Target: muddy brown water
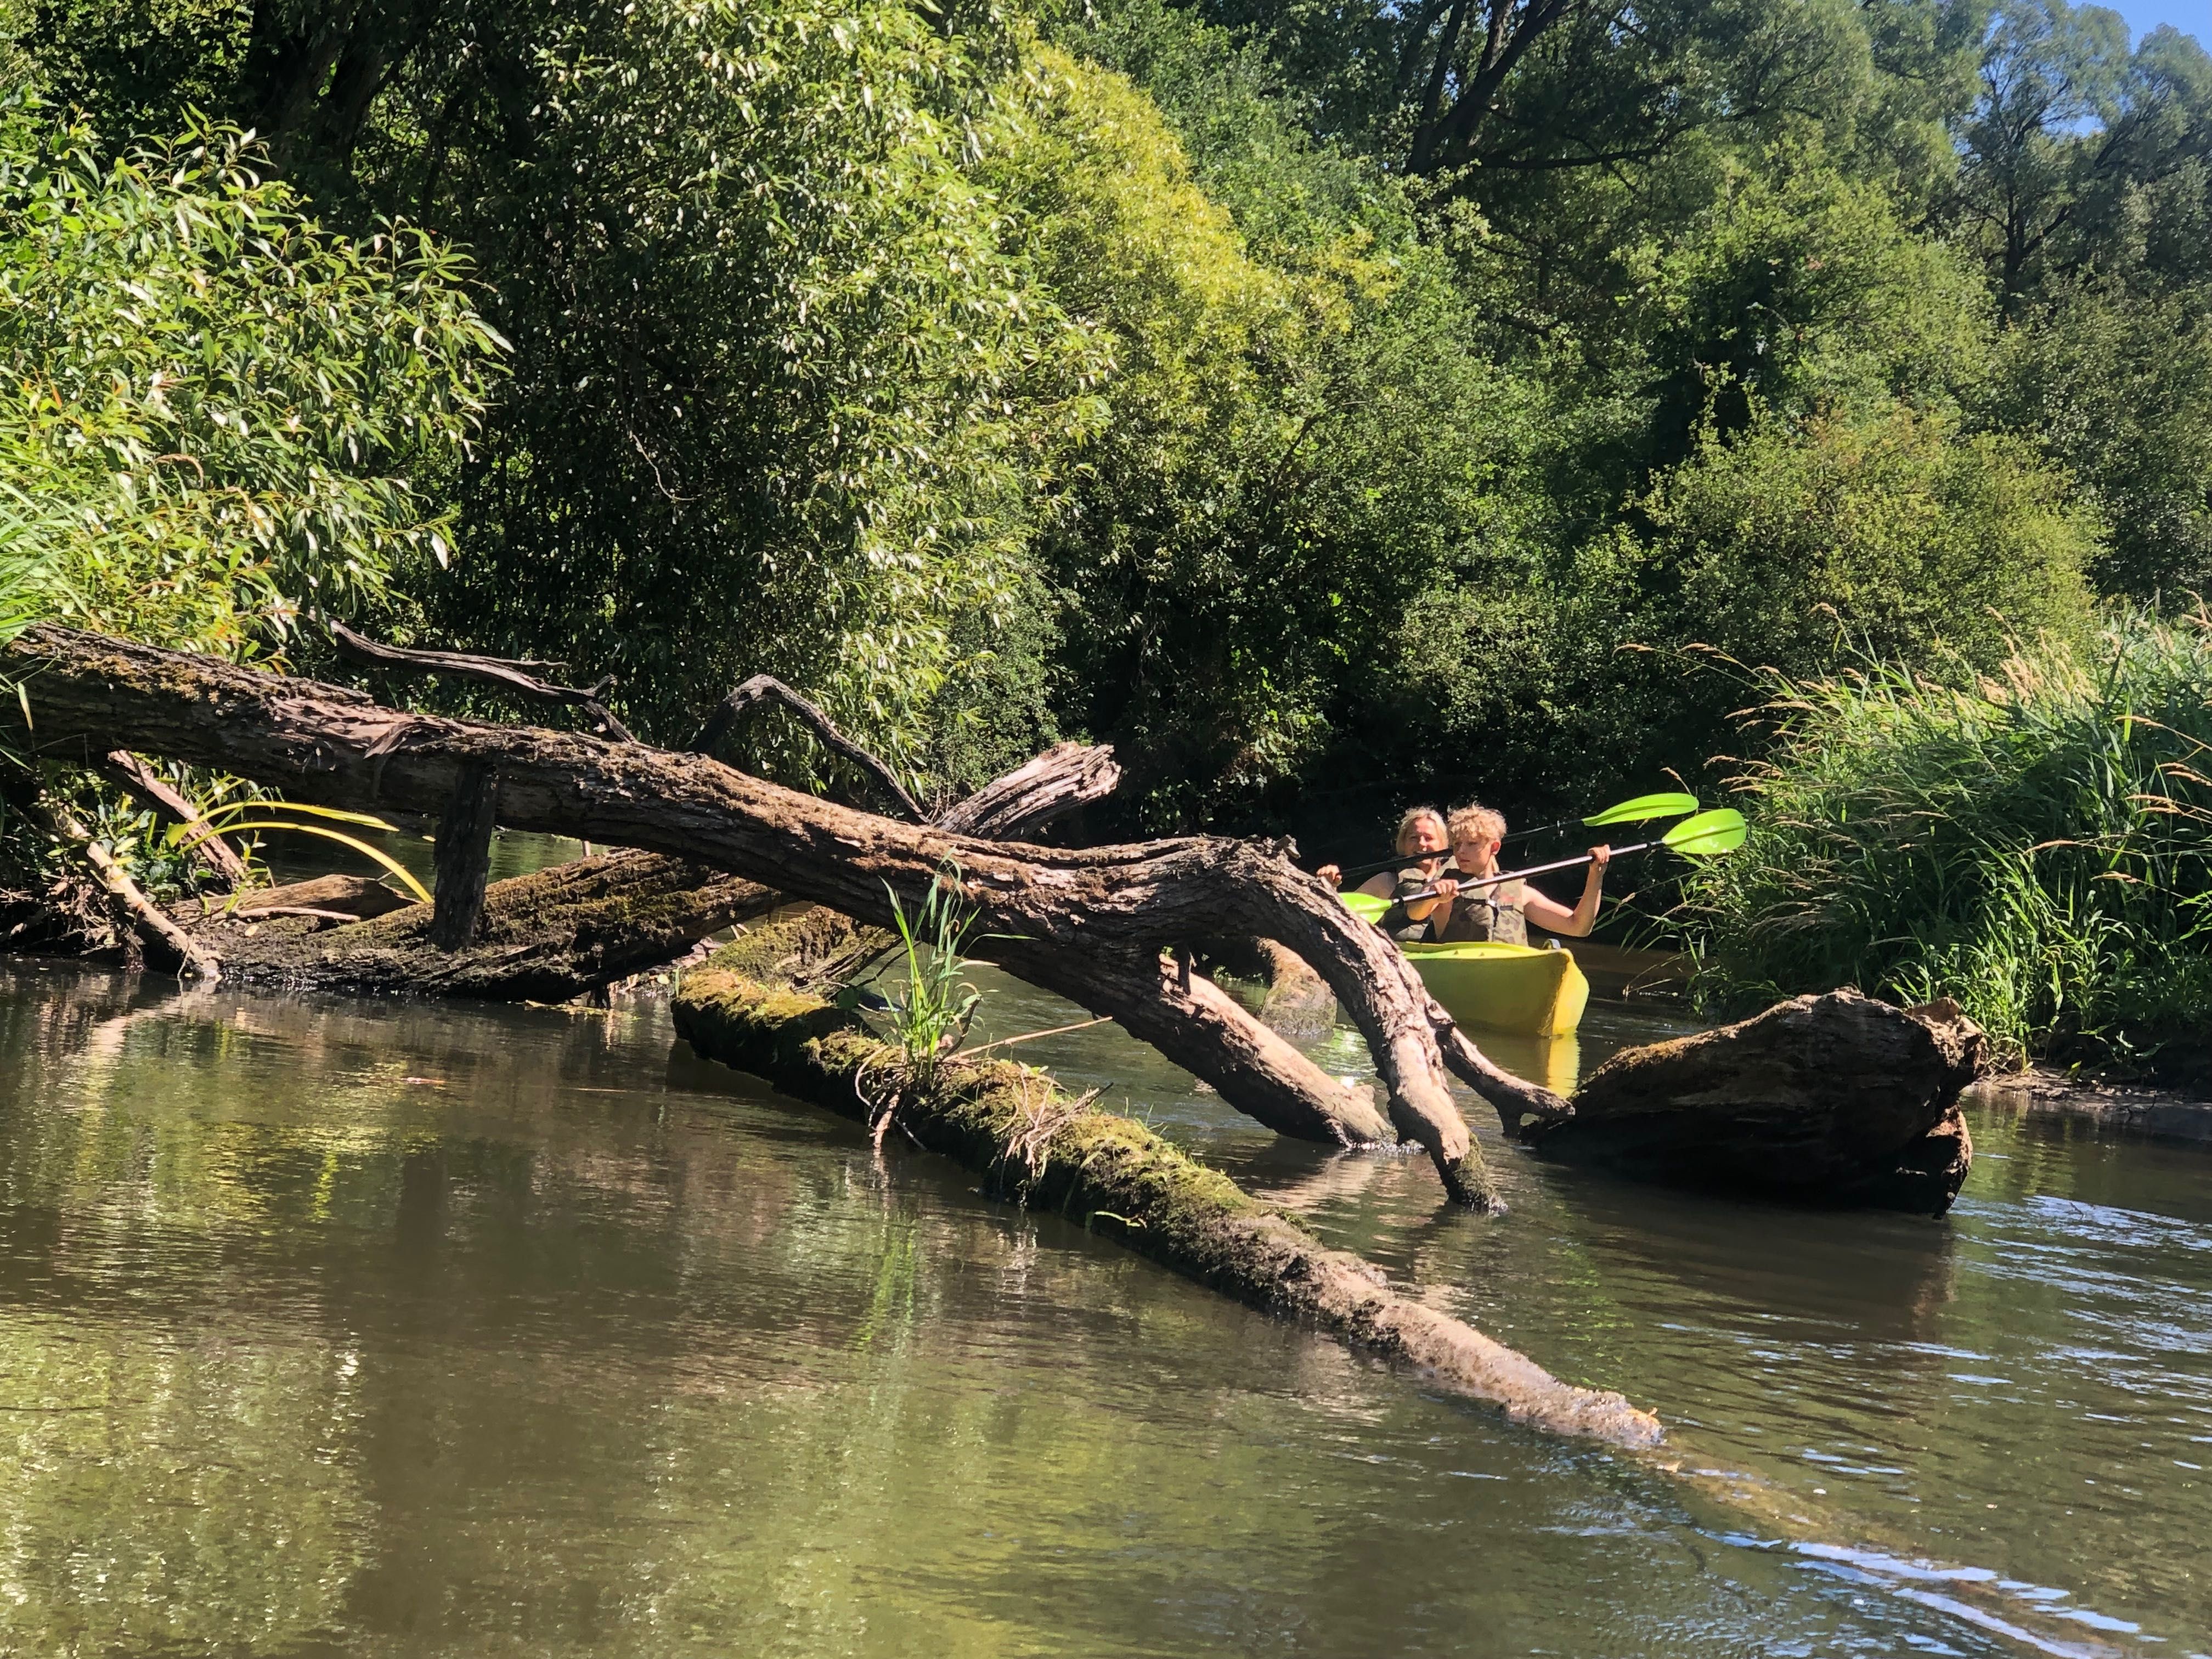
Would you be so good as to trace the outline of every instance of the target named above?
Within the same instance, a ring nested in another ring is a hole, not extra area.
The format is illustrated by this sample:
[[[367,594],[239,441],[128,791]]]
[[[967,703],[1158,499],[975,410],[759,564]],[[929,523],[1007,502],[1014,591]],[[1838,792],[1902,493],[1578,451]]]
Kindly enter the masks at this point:
[[[897,1148],[879,1165],[852,1127],[687,1054],[651,997],[605,1013],[277,996],[22,966],[0,968],[0,1653],[88,1655],[1681,1655],[2212,1652],[2202,1547],[2212,1531],[2212,1156],[1979,1116],[1980,1162],[1948,1220],[1816,1213],[1655,1192],[1537,1165],[1485,1134],[1514,1211],[1496,1222],[1444,1210],[1425,1164],[1279,1144],[1109,1026],[1018,1050],[1140,1117],[1568,1377],[1622,1389],[1667,1419],[1684,1460],[1756,1486],[1755,1503],[1598,1447],[1547,1440],[1226,1303],[1058,1219],[986,1201],[957,1167]],[[1672,1029],[1665,1018],[1596,1006],[1573,1055],[1496,1044],[1508,1063],[1547,1077]],[[986,1036],[1061,1024],[1068,1006],[987,973]],[[1333,1070],[1365,1072],[1357,1041],[1332,1030],[1314,1043]]]

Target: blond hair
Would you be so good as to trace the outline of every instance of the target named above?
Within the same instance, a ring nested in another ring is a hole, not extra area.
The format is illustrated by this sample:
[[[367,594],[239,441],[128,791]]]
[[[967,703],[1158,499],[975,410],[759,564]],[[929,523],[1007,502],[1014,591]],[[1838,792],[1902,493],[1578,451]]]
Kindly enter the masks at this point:
[[[1400,855],[1410,854],[1416,850],[1413,843],[1414,831],[1424,819],[1433,820],[1449,834],[1449,824],[1444,813],[1434,805],[1419,805],[1407,810],[1401,818],[1394,836],[1394,847]]]
[[[1507,832],[1507,823],[1504,816],[1496,810],[1475,804],[1468,804],[1453,811],[1447,822],[1447,834],[1455,845],[1463,840],[1502,842]]]

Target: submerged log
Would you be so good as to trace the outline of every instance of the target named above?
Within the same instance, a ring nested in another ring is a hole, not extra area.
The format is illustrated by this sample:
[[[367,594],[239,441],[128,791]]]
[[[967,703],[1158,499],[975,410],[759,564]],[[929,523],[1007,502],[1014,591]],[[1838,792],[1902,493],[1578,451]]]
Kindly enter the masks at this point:
[[[781,788],[706,758],[540,729],[501,727],[382,708],[359,693],[41,624],[24,632],[0,656],[23,683],[35,726],[0,708],[0,731],[24,748],[82,763],[119,744],[254,777],[323,805],[438,812],[467,766],[496,767],[504,823],[697,860],[879,926],[890,923],[894,892],[910,908],[952,864],[980,922],[975,953],[1121,1022],[1254,1115],[1340,1124],[1350,1093],[1210,986],[1158,971],[1160,949],[1200,933],[1243,933],[1280,939],[1320,973],[1364,1036],[1388,1090],[1392,1128],[1424,1146],[1455,1200],[1495,1206],[1495,1195],[1474,1142],[1445,1084],[1431,1000],[1397,950],[1271,847],[1204,837],[1080,850],[1006,845],[876,817]]]
[[[1786,1000],[1749,1021],[1615,1054],[1577,1091],[1571,1119],[1539,1126],[1523,1137],[1542,1156],[1671,1183],[1730,1188],[1941,1215],[1954,1200],[1971,1163],[1971,1141],[1955,1102],[1978,1070],[1986,1039],[1948,1002],[1905,1011],[1848,990]]]
[[[896,1121],[915,1143],[981,1173],[994,1193],[1055,1212],[1245,1304],[1321,1331],[1356,1351],[1414,1369],[1436,1387],[1502,1407],[1508,1419],[1552,1433],[1590,1437],[1626,1448],[1652,1447],[1664,1437],[1659,1421],[1616,1393],[1571,1386],[1473,1328],[1393,1291],[1381,1272],[1353,1255],[1326,1248],[1297,1224],[1131,1121],[1064,1097],[1044,1074],[1007,1061],[955,1059],[927,1080],[902,1080]],[[872,1039],[855,1015],[763,978],[785,949],[818,949],[772,929],[726,951],[687,975],[674,1003],[678,1030],[701,1054],[763,1077],[787,1093],[866,1122],[877,1091],[901,1075],[900,1051]]]

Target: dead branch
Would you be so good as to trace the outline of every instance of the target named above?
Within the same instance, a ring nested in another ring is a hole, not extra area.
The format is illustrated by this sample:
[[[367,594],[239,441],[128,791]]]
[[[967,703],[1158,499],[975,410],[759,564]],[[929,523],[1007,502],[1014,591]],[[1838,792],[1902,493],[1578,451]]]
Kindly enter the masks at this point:
[[[326,623],[333,645],[341,656],[361,665],[405,675],[447,674],[494,685],[532,701],[580,707],[597,723],[597,729],[619,742],[635,742],[635,738],[600,701],[616,683],[611,675],[588,689],[556,685],[538,675],[565,665],[524,659],[506,659],[453,652],[396,647],[370,639],[332,618]]]
[[[193,859],[227,888],[242,886],[249,878],[244,860],[222,837],[207,830],[205,821],[192,805],[127,750],[116,750],[105,756],[93,768],[96,774],[150,811],[162,823],[182,827]]]
[[[710,756],[744,716],[765,703],[779,704],[795,717],[825,746],[866,775],[911,823],[925,823],[927,816],[881,760],[843,733],[819,707],[770,675],[760,674],[749,678],[728,694],[685,747],[691,752]]]
[[[152,903],[110,854],[66,806],[56,808],[53,820],[64,838],[74,843],[98,873],[106,886],[137,928],[153,936],[176,955],[184,969],[211,982],[220,978],[221,964],[217,957]]]

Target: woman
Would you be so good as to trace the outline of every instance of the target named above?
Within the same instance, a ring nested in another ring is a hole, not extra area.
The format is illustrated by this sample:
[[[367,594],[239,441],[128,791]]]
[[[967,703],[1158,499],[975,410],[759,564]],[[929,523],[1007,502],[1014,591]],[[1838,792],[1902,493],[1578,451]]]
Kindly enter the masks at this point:
[[[1357,891],[1394,901],[1380,926],[1403,943],[1431,942],[1449,911],[1453,889],[1449,882],[1437,886],[1449,840],[1445,816],[1433,806],[1415,806],[1401,817],[1393,843],[1403,863],[1401,868],[1382,872],[1361,884]],[[1333,864],[1321,866],[1316,873],[1334,886],[1340,879],[1340,867]],[[1417,893],[1424,895],[1419,898],[1400,898]]]
[[[1589,934],[1599,908],[1604,872],[1610,857],[1609,846],[1593,846],[1583,893],[1571,910],[1519,880],[1463,889],[1461,882],[1494,875],[1507,825],[1502,813],[1471,804],[1452,811],[1447,826],[1453,855],[1447,878],[1434,884],[1439,898],[1449,890],[1454,901],[1447,915],[1437,918],[1436,936],[1443,941],[1486,940],[1526,945],[1529,921],[1551,933],[1578,938]]]

